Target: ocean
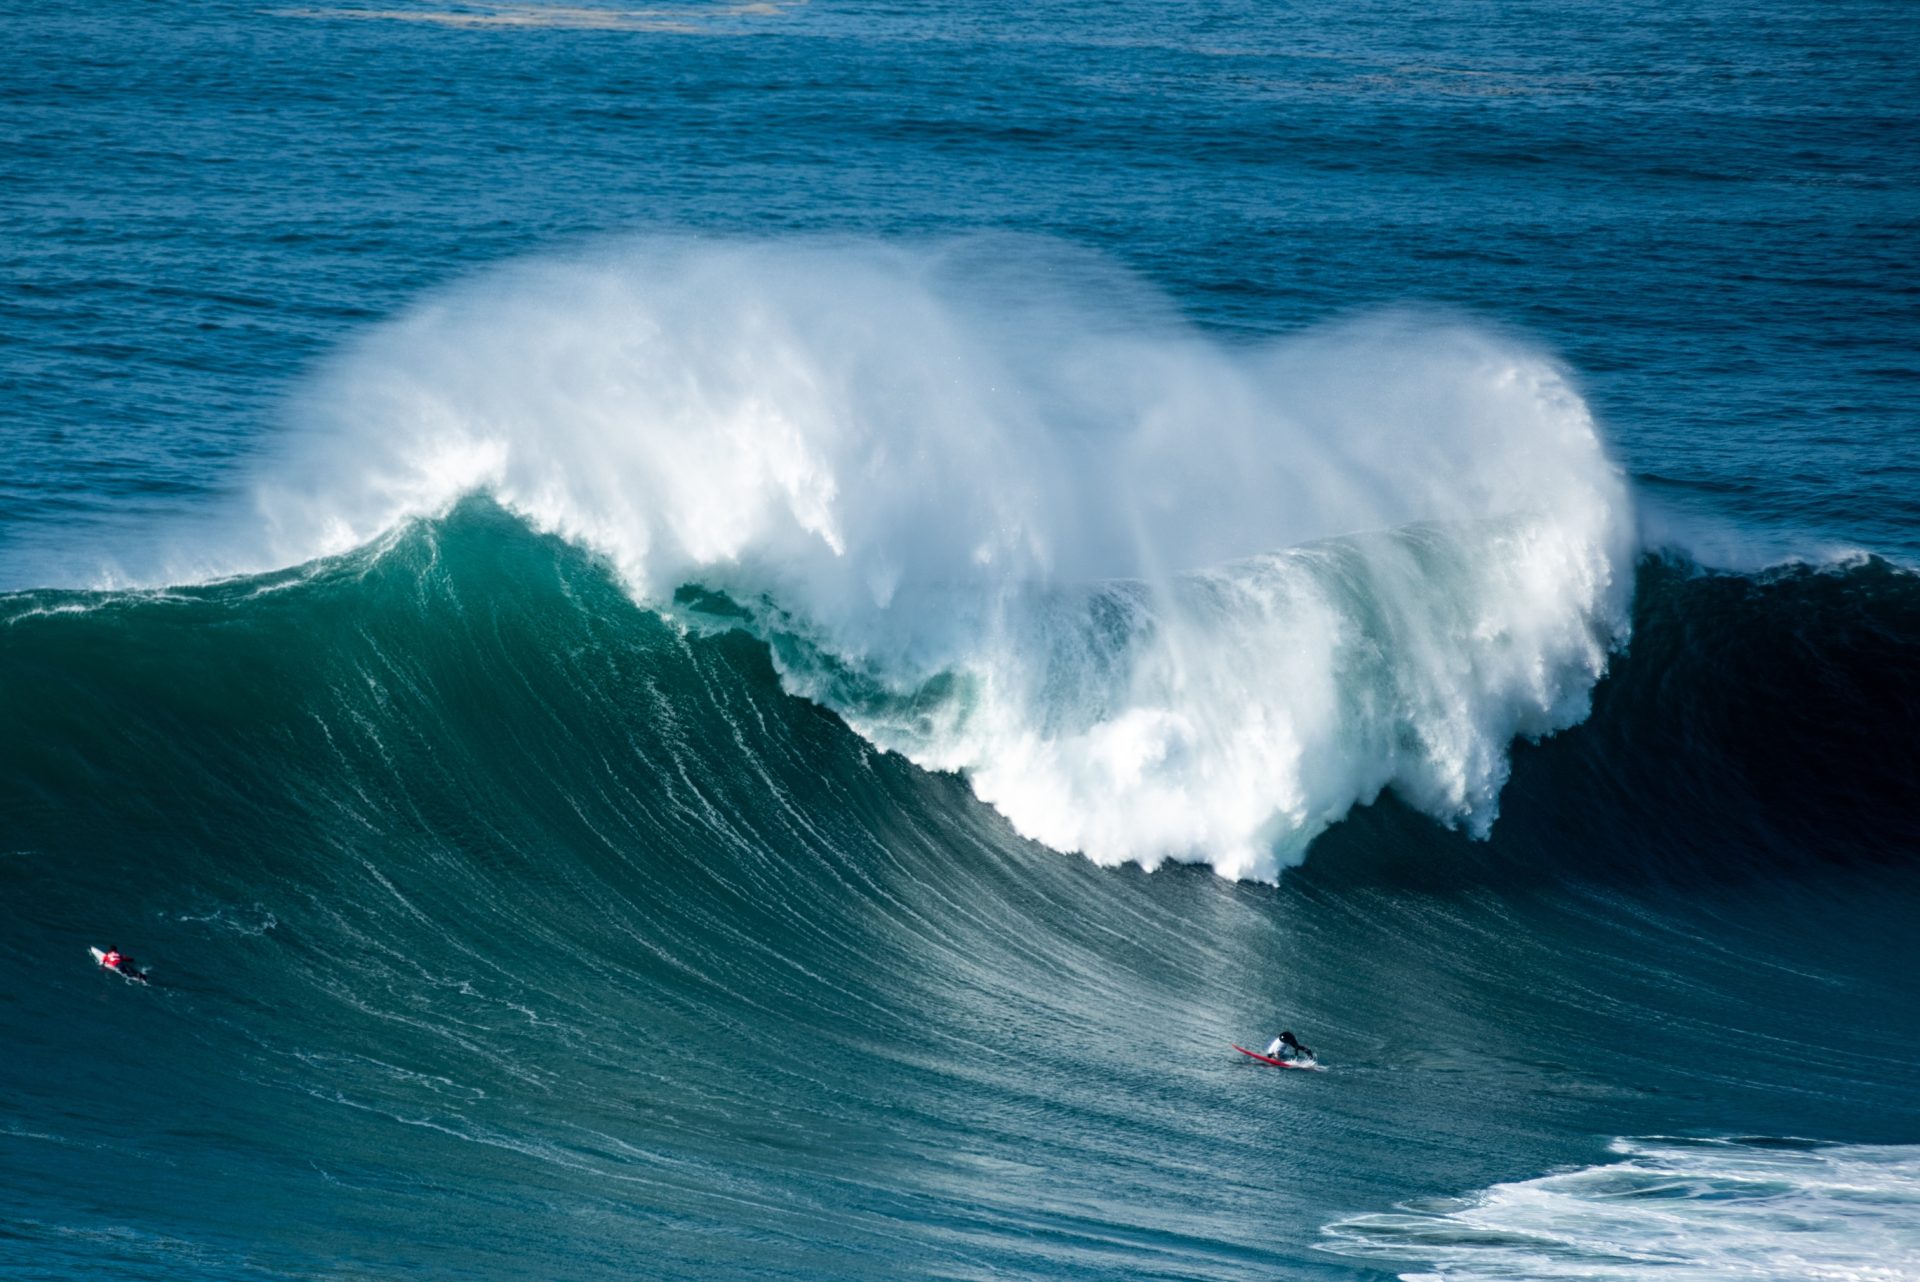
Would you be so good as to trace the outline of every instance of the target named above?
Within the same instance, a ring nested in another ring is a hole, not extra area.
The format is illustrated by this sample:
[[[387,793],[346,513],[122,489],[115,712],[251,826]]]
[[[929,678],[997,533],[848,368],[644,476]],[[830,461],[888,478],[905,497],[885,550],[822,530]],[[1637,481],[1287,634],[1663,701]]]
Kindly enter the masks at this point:
[[[0,4],[0,1272],[25,1279],[1850,1279],[1920,1278],[1920,62],[1920,11],[1905,3],[876,3],[16,4]],[[1280,1073],[1243,1057],[1289,1028],[1325,1071]],[[91,966],[86,948],[118,946],[151,971],[142,987]]]

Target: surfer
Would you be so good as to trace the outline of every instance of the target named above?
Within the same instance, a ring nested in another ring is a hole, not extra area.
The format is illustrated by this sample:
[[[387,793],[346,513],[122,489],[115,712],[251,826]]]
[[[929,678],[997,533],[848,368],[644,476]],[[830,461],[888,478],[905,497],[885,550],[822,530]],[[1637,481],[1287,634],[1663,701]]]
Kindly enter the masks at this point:
[[[1300,1043],[1291,1031],[1284,1031],[1267,1046],[1265,1053],[1268,1057],[1292,1061],[1312,1061],[1315,1057],[1313,1051]]]
[[[137,968],[133,961],[122,953],[115,947],[111,947],[99,956],[99,964],[104,967],[127,978],[144,982],[146,978],[145,974]]]

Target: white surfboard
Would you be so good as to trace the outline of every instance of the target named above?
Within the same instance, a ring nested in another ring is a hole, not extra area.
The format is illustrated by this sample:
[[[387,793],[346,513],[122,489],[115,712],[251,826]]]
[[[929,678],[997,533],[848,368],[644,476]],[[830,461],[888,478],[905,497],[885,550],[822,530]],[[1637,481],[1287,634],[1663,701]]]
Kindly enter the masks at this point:
[[[148,981],[144,973],[119,968],[107,966],[105,959],[106,955],[104,951],[96,947],[90,947],[89,951],[97,964],[121,976],[131,982],[146,984]]]

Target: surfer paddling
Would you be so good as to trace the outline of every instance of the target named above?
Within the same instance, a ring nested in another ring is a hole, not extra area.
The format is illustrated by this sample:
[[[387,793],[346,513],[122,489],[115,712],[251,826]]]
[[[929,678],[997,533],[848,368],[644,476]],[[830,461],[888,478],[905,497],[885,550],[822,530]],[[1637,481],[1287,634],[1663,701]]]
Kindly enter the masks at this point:
[[[1300,1043],[1291,1031],[1284,1031],[1267,1046],[1265,1053],[1268,1057],[1293,1062],[1310,1062],[1314,1060],[1314,1052]]]
[[[1256,1061],[1277,1068],[1317,1072],[1325,1070],[1318,1063],[1312,1050],[1300,1043],[1291,1031],[1284,1031],[1267,1045],[1264,1054],[1231,1042],[1234,1050]]]
[[[92,950],[99,965],[130,980],[142,983],[147,983],[147,975],[136,966],[134,962],[116,948],[111,947],[103,952],[97,949]]]

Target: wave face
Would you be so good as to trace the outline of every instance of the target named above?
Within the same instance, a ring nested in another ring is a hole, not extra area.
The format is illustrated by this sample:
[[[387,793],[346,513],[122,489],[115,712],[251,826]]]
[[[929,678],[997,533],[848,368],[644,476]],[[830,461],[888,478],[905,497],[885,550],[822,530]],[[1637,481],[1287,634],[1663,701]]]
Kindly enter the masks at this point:
[[[268,530],[226,536],[285,565],[341,552],[482,491],[533,524],[605,557],[633,598],[690,625],[745,625],[770,643],[787,688],[830,706],[870,741],[936,770],[958,771],[1025,836],[1108,863],[1197,859],[1232,877],[1271,877],[1352,807],[1389,788],[1427,814],[1483,835],[1494,818],[1510,740],[1572,725],[1626,628],[1633,520],[1623,484],[1565,372],[1525,346],[1432,317],[1384,316],[1261,345],[1223,345],[1178,320],[1170,303],[1108,263],[1049,242],[992,238],[907,248],[848,242],[714,243],[649,241],[493,272],[375,331],[332,364],[300,400],[298,441],[268,469],[259,500]],[[202,550],[197,569],[245,567],[247,557]]]
[[[1603,1159],[1591,1136],[1697,1128],[1873,1141],[1920,1135],[1914,1063],[1915,747],[1920,580],[1881,564],[1736,579],[1651,560],[1639,567],[1633,645],[1599,684],[1587,725],[1516,752],[1500,823],[1480,842],[1388,797],[1329,830],[1277,887],[1188,870],[1104,870],[1024,841],[954,777],[917,770],[781,688],[774,640],[677,629],[635,604],[610,566],[481,499],[356,553],[276,574],[156,593],[39,592],[0,598],[0,951],[14,1040],[0,1062],[1,1266],[80,1276],[108,1249],[136,1276],[301,1277],[352,1264],[380,1276],[459,1267],[477,1276],[736,1278],[1354,1276],[1354,1262],[1313,1249],[1331,1219]],[[1226,1049],[1278,1024],[1299,1029],[1331,1071],[1274,1075]],[[87,966],[87,944],[119,944],[155,968],[155,988],[126,987]],[[102,1172],[166,1199],[104,1206],[85,1194]]]

